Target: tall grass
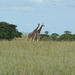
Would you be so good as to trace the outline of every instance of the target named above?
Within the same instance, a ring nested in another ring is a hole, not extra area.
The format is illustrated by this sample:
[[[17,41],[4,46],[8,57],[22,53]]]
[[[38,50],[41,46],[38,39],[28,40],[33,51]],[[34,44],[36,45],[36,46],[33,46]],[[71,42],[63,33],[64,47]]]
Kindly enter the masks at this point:
[[[0,75],[75,75],[75,42],[58,42],[48,41],[50,42],[46,41],[48,42],[44,41],[46,42],[42,41],[37,42],[35,41],[36,42],[27,41],[26,38],[28,37],[24,36],[21,38],[15,39],[11,41],[0,41]]]

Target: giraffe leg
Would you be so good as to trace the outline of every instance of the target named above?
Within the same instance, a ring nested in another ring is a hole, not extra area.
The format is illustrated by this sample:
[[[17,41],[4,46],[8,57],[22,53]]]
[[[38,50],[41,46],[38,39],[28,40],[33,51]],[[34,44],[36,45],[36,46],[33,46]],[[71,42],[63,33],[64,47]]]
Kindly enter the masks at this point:
[[[34,38],[32,41],[34,42]]]
[[[33,41],[35,41],[36,34],[34,34],[32,38]]]
[[[32,41],[36,40],[35,39],[34,35],[32,38]]]
[[[39,41],[39,35],[37,35],[37,41]]]

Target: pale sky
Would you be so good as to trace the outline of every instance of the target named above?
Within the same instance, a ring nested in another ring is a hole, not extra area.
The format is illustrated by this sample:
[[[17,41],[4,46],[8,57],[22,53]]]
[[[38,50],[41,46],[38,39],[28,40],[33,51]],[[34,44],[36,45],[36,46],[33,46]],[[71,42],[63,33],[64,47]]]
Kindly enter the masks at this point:
[[[3,21],[8,22],[8,23],[17,25],[17,29],[21,32],[29,32],[27,33],[32,32],[37,26],[39,22],[42,25],[43,22],[45,25],[46,26],[42,28],[42,32],[40,33],[44,33],[45,31],[49,31],[49,35],[50,34],[54,33],[63,34],[64,31],[67,30],[71,31],[74,35],[75,31],[75,0],[0,0],[0,21]]]

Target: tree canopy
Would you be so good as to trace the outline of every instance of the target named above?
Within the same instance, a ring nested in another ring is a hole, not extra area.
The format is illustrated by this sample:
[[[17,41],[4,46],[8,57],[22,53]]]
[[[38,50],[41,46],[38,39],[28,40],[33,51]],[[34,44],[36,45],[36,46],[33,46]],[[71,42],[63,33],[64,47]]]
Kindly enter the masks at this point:
[[[69,30],[65,31],[64,30],[64,34],[71,34],[71,31],[67,31]]]
[[[49,32],[47,31],[45,31],[45,33],[47,36]]]
[[[0,22],[0,40],[3,39],[11,40],[15,38],[16,37],[21,37],[22,35],[23,34],[16,29],[17,26],[13,24],[10,24],[6,22]]]

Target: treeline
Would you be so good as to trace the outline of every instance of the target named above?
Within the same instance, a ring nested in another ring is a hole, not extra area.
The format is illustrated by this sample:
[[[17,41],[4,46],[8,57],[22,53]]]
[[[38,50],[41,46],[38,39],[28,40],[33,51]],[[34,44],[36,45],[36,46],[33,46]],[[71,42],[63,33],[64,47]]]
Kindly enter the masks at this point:
[[[6,23],[8,22],[0,22],[0,40],[1,40],[5,39],[10,41],[11,40],[15,38],[22,37],[22,33],[20,32],[16,29],[17,27],[17,25]],[[45,33],[40,35],[40,40],[43,41],[51,41],[49,40],[58,41],[75,41],[75,34],[72,34],[71,31],[63,31],[65,32],[61,35],[60,35],[56,33],[52,33],[51,35],[47,34],[50,32],[46,31],[45,32]]]
[[[18,26],[11,24],[10,24],[6,22],[0,22],[0,40],[1,40],[5,39],[10,41],[11,40],[15,38],[16,36],[17,38],[22,36],[22,33],[17,30],[16,27]]]
[[[40,40],[43,41],[51,41],[49,40],[58,41],[75,41],[75,34],[71,34],[71,31],[63,31],[65,32],[61,35],[57,34],[58,33],[53,33],[50,35],[47,34],[50,32],[46,31],[45,30],[45,34],[41,34],[40,36]]]

